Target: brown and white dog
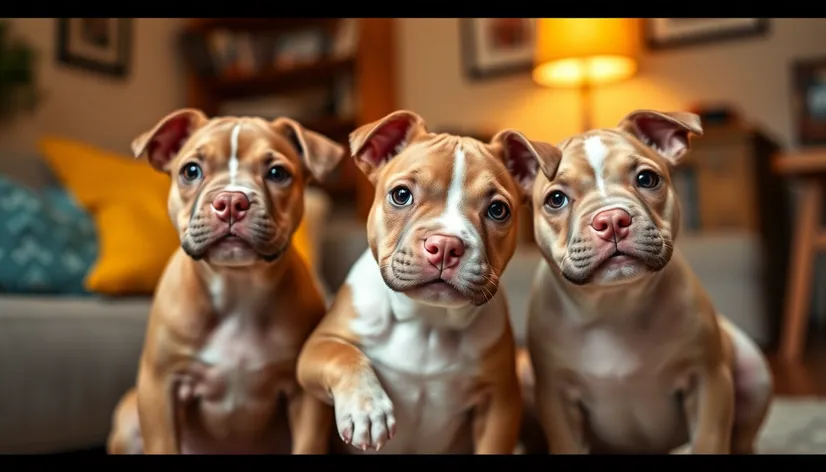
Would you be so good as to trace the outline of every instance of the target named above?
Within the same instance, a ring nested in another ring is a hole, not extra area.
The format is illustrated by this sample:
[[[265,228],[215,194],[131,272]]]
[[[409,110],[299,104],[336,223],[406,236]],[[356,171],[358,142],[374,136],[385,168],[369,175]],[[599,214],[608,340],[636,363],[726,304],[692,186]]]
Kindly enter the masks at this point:
[[[428,132],[421,117],[409,111],[398,111],[354,131],[350,137],[352,156],[377,189],[367,224],[369,248],[353,266],[327,315],[306,343],[298,362],[298,378],[303,388],[334,405],[338,430],[342,440],[358,449],[393,453],[513,453],[516,444],[522,409],[515,370],[514,343],[504,294],[498,280],[514,252],[517,238],[516,208],[524,202],[537,172],[537,154],[558,152],[555,148],[531,142],[515,130],[500,131],[489,144],[466,137]]]
[[[256,118],[224,117],[209,119],[199,110],[183,109],[166,116],[151,130],[137,138],[132,145],[136,158],[146,154],[153,167],[172,176],[168,210],[181,239],[181,247],[172,257],[161,278],[153,302],[140,363],[136,389],[126,394],[115,412],[108,446],[110,453],[327,453],[333,409],[304,392],[297,384],[295,369],[300,348],[325,313],[325,304],[304,261],[291,246],[291,237],[302,219],[305,183],[311,178],[322,179],[343,157],[345,148],[285,117],[271,122]],[[287,417],[278,417],[285,400]]]
[[[592,130],[563,141],[561,160],[544,162],[544,173],[536,179],[532,198],[536,240],[546,261],[540,265],[533,285],[528,325],[529,349],[535,377],[535,405],[552,453],[668,453],[688,443],[694,453],[752,453],[755,439],[772,398],[772,377],[762,353],[744,333],[717,313],[701,284],[674,245],[679,230],[680,210],[669,172],[690,148],[690,136],[703,134],[697,115],[640,110],[626,115],[617,128]]]

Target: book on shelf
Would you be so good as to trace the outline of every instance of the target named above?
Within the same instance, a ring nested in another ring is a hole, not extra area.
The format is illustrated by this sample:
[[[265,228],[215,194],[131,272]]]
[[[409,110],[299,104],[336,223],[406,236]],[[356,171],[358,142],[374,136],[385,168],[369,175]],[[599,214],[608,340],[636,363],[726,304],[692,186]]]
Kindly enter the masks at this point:
[[[323,59],[345,59],[352,56],[355,48],[355,30],[353,21],[348,22],[344,21],[334,36],[323,28],[313,27],[281,33],[274,31],[253,32],[249,31],[236,31],[220,28],[203,32],[185,32],[182,41],[185,59],[199,76],[226,77],[249,76],[267,70],[287,69],[316,62]]]
[[[194,32],[184,32],[180,40],[181,51],[184,59],[188,65],[197,75],[205,77],[213,77],[217,75],[217,72],[211,52],[202,35]]]

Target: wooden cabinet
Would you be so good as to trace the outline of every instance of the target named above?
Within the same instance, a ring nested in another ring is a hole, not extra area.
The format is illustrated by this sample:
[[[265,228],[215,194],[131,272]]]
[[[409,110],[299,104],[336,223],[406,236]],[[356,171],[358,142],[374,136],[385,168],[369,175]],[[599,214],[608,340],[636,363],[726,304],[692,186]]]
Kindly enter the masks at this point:
[[[692,140],[692,149],[675,170],[675,175],[685,173],[691,176],[693,181],[690,198],[681,195],[683,213],[696,216],[696,227],[687,227],[686,231],[705,233],[740,231],[758,234],[762,243],[763,286],[772,344],[776,341],[785,295],[786,279],[791,233],[791,206],[789,192],[783,180],[771,171],[771,159],[779,150],[779,146],[762,132],[753,128],[735,125],[707,126],[703,136]]]
[[[379,119],[396,109],[394,22],[393,18],[361,18],[355,20],[356,44],[352,56],[340,58],[322,56],[318,61],[291,67],[274,67],[250,74],[212,76],[201,73],[188,57],[187,78],[188,106],[202,109],[209,115],[218,114],[223,102],[239,99],[255,99],[274,94],[289,94],[320,86],[330,85],[343,75],[350,75],[351,93],[354,98],[354,117],[342,118],[335,115],[325,116],[302,123],[308,128],[322,133],[348,147],[348,136],[356,127]],[[274,36],[310,28],[326,31],[332,35],[343,19],[316,18],[191,18],[184,34],[204,36],[215,30],[226,30],[247,35]],[[365,220],[373,198],[373,187],[349,157],[345,157],[340,166],[321,187],[331,196],[337,212],[351,210]]]

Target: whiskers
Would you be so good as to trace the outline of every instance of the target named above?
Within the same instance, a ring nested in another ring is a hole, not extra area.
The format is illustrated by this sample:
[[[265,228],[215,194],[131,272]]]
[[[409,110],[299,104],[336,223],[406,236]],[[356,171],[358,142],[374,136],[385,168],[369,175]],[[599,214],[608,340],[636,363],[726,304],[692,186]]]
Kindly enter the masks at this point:
[[[462,265],[454,275],[446,280],[438,278],[438,272],[432,268],[422,255],[409,248],[403,248],[380,260],[379,265],[380,271],[388,287],[396,291],[405,291],[414,289],[430,282],[441,280],[447,283],[463,296],[476,305],[481,305],[491,300],[496,294],[500,281],[499,269],[486,261],[479,261],[484,255],[477,256],[477,260],[470,259],[462,262]]]
[[[201,259],[214,244],[226,236],[234,235],[240,238],[245,242],[263,259],[267,261],[275,260],[283,254],[289,245],[292,233],[287,227],[287,223],[274,220],[262,205],[256,205],[243,221],[236,222],[231,225],[214,220],[208,209],[195,212],[190,219],[189,224],[185,227],[181,237],[181,245],[184,251],[195,260]]]
[[[470,289],[474,294],[479,295],[472,297],[475,304],[480,305],[484,304],[491,300],[499,289],[500,277],[496,272],[486,271],[480,275],[485,283],[473,285]]]
[[[673,243],[667,235],[650,220],[639,218],[634,218],[630,237],[619,242],[611,249],[601,242],[602,246],[598,245],[592,240],[579,234],[573,236],[565,252],[559,259],[559,267],[564,277],[571,282],[580,285],[585,284],[602,265],[606,261],[618,252],[622,254],[636,259],[652,271],[657,271],[663,268],[670,260],[673,253]],[[587,225],[582,231],[588,231]]]

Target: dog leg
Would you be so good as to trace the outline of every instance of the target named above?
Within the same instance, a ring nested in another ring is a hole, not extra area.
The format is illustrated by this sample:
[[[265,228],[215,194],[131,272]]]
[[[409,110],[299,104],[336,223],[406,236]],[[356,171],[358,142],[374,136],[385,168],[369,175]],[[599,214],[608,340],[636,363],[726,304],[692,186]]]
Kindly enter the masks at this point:
[[[474,411],[474,441],[476,454],[513,454],[517,445],[523,408],[519,383],[516,372],[508,367],[513,366],[512,357],[508,356],[508,361],[502,369],[493,369],[503,373],[495,378],[489,395]]]
[[[721,317],[720,324],[725,334],[729,336],[732,342],[734,354],[735,415],[731,442],[731,453],[736,454],[750,454],[754,453],[755,442],[761,427],[767,415],[773,394],[773,382],[770,368],[765,358],[759,349],[750,338],[737,327]]]
[[[547,437],[548,449],[551,454],[588,454],[589,451],[584,439],[584,433],[583,414],[578,405],[567,398],[557,385],[553,385],[537,376],[536,391],[535,395],[537,414]]]
[[[700,375],[698,384],[688,392],[684,400],[684,407],[692,443],[692,454],[730,454],[731,435],[734,413],[734,389],[731,371],[727,365],[719,364],[710,367]]]
[[[143,454],[143,447],[137,409],[137,394],[136,389],[132,388],[122,398],[114,411],[111,431],[107,441],[107,450],[108,454]]]
[[[289,401],[289,417],[292,440],[292,454],[323,454],[327,453],[330,438],[329,433],[332,420],[332,408],[320,400],[303,391],[298,391]]]
[[[396,424],[393,404],[385,392],[368,359],[357,347],[339,338],[331,339],[321,334],[317,333],[312,336],[303,349],[298,362],[298,379],[303,388],[321,398],[331,401],[334,407],[338,433],[344,442],[362,450],[372,449],[378,450],[394,435]]]
[[[145,362],[142,362],[139,370],[136,401],[139,411],[139,423],[146,454],[180,454],[180,446],[178,442],[176,415],[176,398],[177,392],[174,391],[176,384],[171,376],[162,376],[151,366],[147,366]]]

